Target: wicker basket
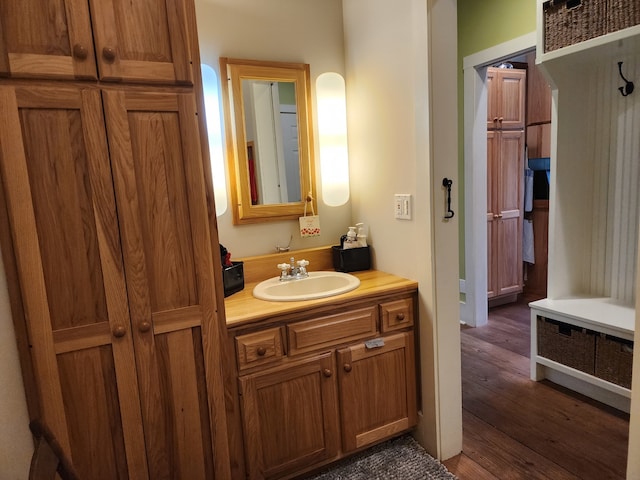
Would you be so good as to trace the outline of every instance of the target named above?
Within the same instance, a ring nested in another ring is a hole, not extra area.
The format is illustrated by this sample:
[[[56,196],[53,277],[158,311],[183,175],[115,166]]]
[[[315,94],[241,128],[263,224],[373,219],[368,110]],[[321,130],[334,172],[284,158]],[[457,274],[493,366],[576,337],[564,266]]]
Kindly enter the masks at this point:
[[[607,0],[551,0],[543,3],[544,15],[544,50],[547,52],[603,35],[607,32]],[[635,0],[626,0],[630,3]]]
[[[637,0],[608,0],[607,15],[607,33],[612,32],[640,24],[640,2]]]
[[[584,372],[593,375],[595,370],[595,350],[596,336],[595,332],[539,316],[537,316],[537,333],[538,355]]]
[[[633,357],[633,342],[602,334],[597,337],[596,348],[595,377],[600,378],[627,388],[631,388],[632,369]]]

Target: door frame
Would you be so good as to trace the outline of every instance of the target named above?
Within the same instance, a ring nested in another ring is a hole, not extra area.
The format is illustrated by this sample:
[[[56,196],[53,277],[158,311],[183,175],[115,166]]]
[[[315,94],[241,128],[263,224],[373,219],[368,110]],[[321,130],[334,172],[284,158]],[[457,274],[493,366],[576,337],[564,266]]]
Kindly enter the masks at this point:
[[[473,327],[485,325],[488,320],[487,275],[487,224],[486,220],[487,202],[487,151],[486,128],[487,104],[486,71],[488,66],[535,49],[536,45],[536,31],[524,35],[465,57],[463,61],[464,89],[464,171],[465,194],[464,207],[465,212],[464,225],[465,277],[464,281],[465,299],[460,302],[460,320]]]

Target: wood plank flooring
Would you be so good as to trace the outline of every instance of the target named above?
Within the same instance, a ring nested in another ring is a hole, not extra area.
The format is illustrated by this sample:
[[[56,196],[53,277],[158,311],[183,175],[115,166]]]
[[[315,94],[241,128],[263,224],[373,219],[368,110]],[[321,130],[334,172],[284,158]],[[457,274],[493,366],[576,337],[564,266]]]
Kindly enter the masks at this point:
[[[463,453],[442,463],[462,480],[511,479],[587,480],[625,479],[629,420],[628,415],[547,381],[537,382],[529,380],[530,322],[529,309],[525,303],[515,303],[490,309],[488,325],[476,328],[461,327],[463,412]]]

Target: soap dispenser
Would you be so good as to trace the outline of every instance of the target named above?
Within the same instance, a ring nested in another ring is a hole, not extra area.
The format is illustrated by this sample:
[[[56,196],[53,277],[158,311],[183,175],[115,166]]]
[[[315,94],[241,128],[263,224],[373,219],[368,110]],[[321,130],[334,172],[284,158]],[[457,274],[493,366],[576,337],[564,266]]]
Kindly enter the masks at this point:
[[[362,223],[357,223],[356,226],[358,230],[357,231],[357,246],[360,247],[367,247],[367,227]]]
[[[358,246],[357,239],[356,227],[354,226],[350,226],[348,231],[346,235],[346,239],[343,246],[344,249],[348,249],[355,248]]]

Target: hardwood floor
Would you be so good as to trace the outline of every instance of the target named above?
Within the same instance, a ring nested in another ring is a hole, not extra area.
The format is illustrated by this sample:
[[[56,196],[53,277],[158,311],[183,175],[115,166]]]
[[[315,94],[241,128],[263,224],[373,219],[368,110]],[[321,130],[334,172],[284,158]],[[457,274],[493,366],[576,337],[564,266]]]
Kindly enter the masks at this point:
[[[547,381],[535,382],[529,379],[530,324],[529,309],[524,302],[497,307],[490,310],[488,325],[476,328],[462,327],[463,453],[442,463],[462,480],[507,479],[596,480],[625,479],[629,421],[628,415]]]

